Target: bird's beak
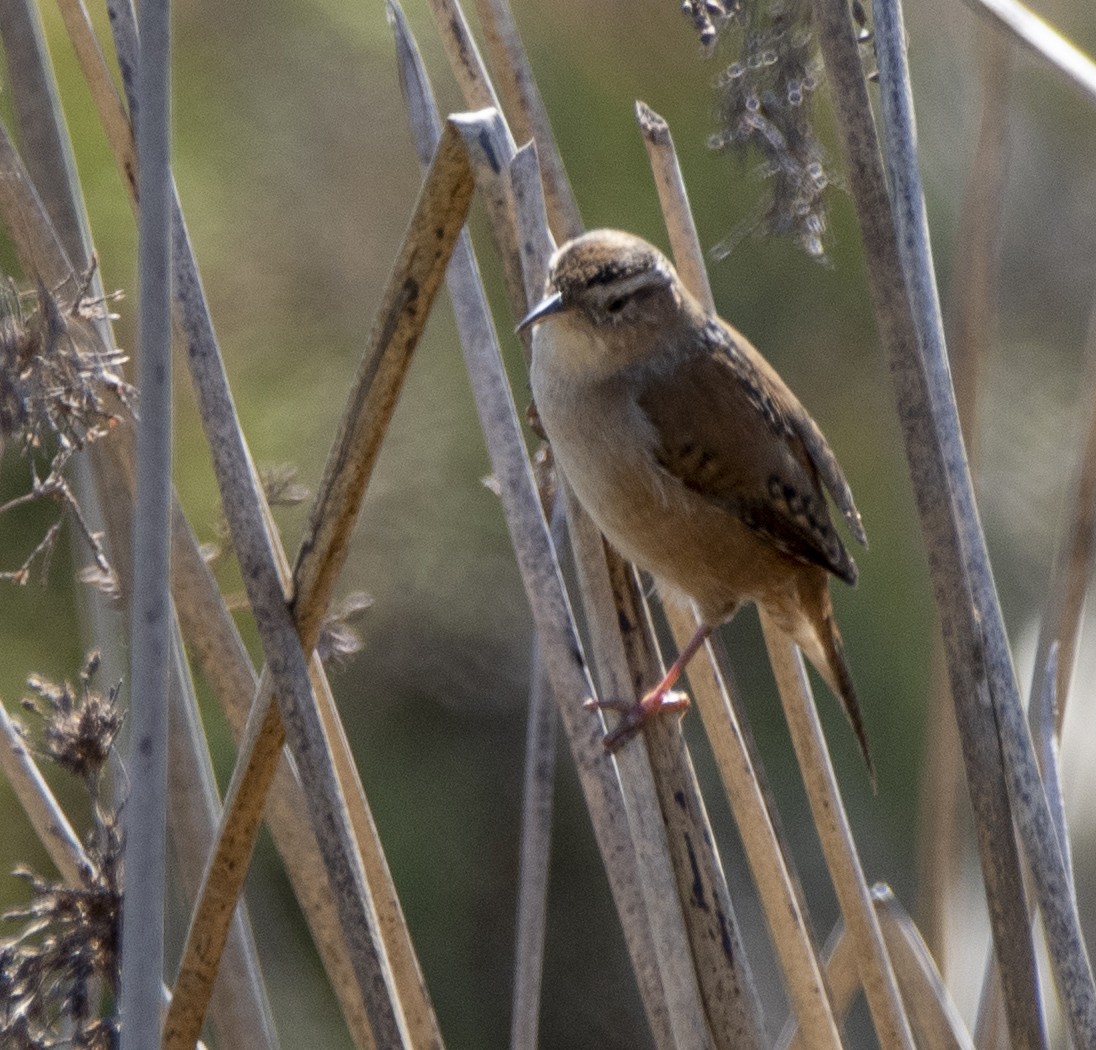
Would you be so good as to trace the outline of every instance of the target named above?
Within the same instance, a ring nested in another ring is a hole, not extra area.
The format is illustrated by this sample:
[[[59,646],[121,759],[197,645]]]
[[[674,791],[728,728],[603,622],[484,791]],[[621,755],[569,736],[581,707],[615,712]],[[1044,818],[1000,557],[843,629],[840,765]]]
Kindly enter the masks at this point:
[[[529,312],[516,327],[516,332],[520,333],[536,324],[546,317],[559,312],[564,309],[563,301],[561,293],[555,292],[544,299]]]

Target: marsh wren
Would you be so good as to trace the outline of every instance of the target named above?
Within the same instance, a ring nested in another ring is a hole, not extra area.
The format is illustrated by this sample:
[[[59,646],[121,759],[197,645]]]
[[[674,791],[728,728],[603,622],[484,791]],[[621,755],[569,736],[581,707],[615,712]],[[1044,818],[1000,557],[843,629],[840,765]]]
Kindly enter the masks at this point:
[[[653,575],[665,600],[692,601],[702,624],[660,682],[638,702],[602,701],[623,713],[620,723],[605,739],[609,750],[619,746],[657,712],[687,705],[671,687],[715,626],[729,620],[744,602],[754,601],[799,646],[843,704],[874,782],[874,771],[853,685],[834,618],[828,584],[829,573],[855,585],[858,570],[831,522],[827,492],[859,543],[867,541],[844,474],[821,431],[777,373],[738,331],[699,305],[662,252],[638,237],[619,231],[597,229],[565,243],[551,258],[545,298],[522,321],[518,330],[534,326],[531,383],[535,403],[558,464],[579,501],[610,542],[625,557]]]

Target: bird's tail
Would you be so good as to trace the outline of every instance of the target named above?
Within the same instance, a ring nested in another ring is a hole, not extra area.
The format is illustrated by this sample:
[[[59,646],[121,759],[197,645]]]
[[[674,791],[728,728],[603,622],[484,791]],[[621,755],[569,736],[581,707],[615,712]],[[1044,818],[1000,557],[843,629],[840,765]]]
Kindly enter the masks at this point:
[[[794,639],[821,675],[840,702],[851,725],[868,772],[873,790],[877,787],[876,769],[871,754],[853,681],[846,661],[841,637],[834,618],[827,585],[824,585],[815,608],[811,609],[809,618],[805,617],[799,630],[795,632]]]

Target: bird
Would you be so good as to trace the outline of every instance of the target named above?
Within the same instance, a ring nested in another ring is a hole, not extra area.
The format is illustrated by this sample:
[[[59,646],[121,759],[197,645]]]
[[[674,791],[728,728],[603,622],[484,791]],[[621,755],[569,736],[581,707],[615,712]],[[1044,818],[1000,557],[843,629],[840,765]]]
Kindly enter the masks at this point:
[[[744,336],[691,295],[665,255],[642,238],[617,230],[599,228],[567,241],[551,255],[544,297],[521,321],[517,331],[531,330],[530,381],[535,408],[559,469],[582,507],[619,554],[653,576],[664,601],[693,603],[700,625],[661,680],[640,699],[590,701],[591,706],[620,710],[622,719],[604,739],[607,750],[617,750],[659,712],[681,710],[689,701],[672,687],[714,628],[730,620],[745,603],[759,606],[810,660],[844,708],[874,785],[876,772],[831,601],[830,576],[855,586],[858,571],[831,518],[827,495],[857,541],[866,546],[866,535],[845,476],[822,431],[776,371]]]

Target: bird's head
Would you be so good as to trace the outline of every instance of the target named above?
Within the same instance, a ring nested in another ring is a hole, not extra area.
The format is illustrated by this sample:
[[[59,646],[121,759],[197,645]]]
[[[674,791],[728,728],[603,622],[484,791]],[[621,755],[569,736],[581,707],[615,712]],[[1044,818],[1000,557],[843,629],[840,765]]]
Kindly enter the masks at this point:
[[[562,245],[551,257],[545,298],[530,311],[518,327],[520,331],[559,315],[569,315],[574,324],[590,326],[594,334],[606,334],[614,330],[636,329],[667,324],[680,308],[683,289],[672,264],[659,250],[639,237],[620,231],[604,229],[588,232]]]

